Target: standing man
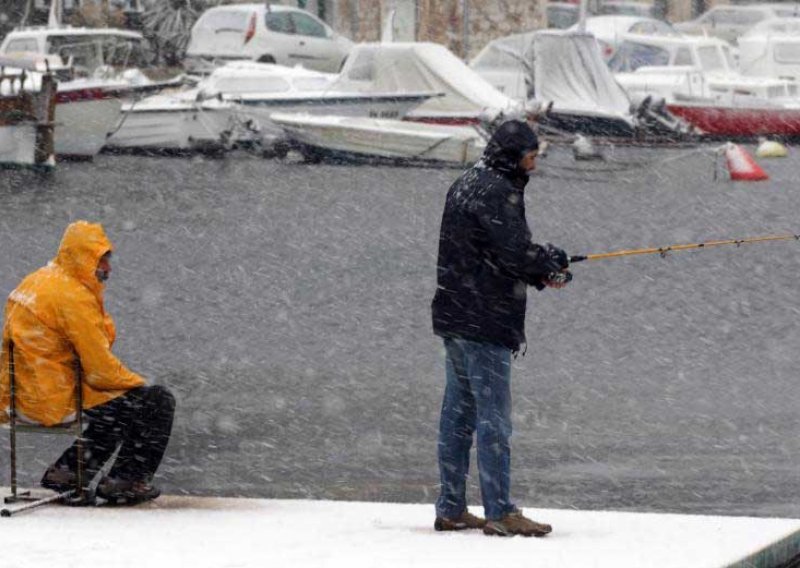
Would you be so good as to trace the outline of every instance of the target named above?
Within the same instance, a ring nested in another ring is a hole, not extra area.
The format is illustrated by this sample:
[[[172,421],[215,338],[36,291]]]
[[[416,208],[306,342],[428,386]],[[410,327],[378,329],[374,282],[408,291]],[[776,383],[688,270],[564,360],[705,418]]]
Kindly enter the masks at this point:
[[[20,418],[49,427],[72,419],[75,407],[75,387],[79,368],[82,376],[83,406],[88,425],[83,434],[87,484],[119,450],[109,474],[98,483],[97,495],[112,502],[134,503],[156,498],[161,492],[151,483],[169,441],[175,405],[173,395],[162,386],[146,386],[143,378],[126,368],[111,351],[116,332],[113,321],[104,308],[104,283],[110,278],[112,246],[100,225],[78,220],[67,227],[54,260],[26,277],[10,295],[6,305],[0,360],[0,423],[8,419],[5,409],[9,407],[9,348],[13,341],[16,388],[16,410]],[[76,487],[77,453],[74,444],[45,472],[41,485],[60,493]]]
[[[501,125],[492,137],[481,160],[457,180],[448,191],[441,226],[437,271],[437,289],[432,305],[433,332],[444,339],[446,355],[446,384],[440,423],[438,455],[442,491],[436,505],[435,529],[441,531],[481,528],[486,535],[544,536],[553,530],[549,525],[527,519],[510,499],[510,443],[511,431],[510,360],[525,341],[524,326],[527,286],[561,288],[571,279],[566,252],[553,246],[533,244],[525,214],[524,189],[534,168],[539,145],[537,136],[526,122],[510,121]],[[470,514],[466,506],[466,481],[472,437],[476,429],[480,485],[486,520]]]

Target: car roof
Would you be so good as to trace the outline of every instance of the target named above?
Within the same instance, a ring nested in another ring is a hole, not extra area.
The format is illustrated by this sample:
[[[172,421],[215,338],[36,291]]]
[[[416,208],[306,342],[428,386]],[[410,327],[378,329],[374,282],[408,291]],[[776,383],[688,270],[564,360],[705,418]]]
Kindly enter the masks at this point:
[[[290,6],[277,4],[255,3],[248,4],[229,4],[210,8],[205,12],[220,11],[236,11],[249,12],[253,11],[266,12],[305,12],[304,10]],[[266,10],[268,6],[270,10]]]
[[[652,21],[670,25],[651,17],[644,16],[624,15],[601,15],[597,16],[588,17],[586,21],[586,29],[594,33],[601,32],[606,32],[617,33],[626,32],[629,27],[635,23]],[[572,27],[577,29],[578,24]]]

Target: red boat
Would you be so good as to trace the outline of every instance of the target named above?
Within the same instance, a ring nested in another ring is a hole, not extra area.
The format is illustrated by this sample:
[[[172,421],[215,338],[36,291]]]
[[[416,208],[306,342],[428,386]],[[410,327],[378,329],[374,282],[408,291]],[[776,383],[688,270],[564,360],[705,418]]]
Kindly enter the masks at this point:
[[[673,114],[685,120],[708,135],[717,136],[752,137],[763,135],[794,137],[800,136],[800,108],[760,107],[736,107],[696,105],[685,103],[667,105],[668,110]]]

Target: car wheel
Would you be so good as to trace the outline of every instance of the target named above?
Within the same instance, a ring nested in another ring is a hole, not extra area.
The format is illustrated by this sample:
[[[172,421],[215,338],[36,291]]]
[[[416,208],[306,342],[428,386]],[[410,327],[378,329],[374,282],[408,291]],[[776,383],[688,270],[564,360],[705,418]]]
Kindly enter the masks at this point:
[[[261,55],[257,60],[257,62],[262,63],[270,63],[275,64],[276,62],[275,58],[271,55]]]

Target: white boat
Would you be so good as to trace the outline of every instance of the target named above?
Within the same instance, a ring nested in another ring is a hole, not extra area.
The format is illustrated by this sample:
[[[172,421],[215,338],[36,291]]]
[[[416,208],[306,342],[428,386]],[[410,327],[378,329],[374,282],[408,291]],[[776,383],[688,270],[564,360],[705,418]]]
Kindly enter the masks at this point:
[[[356,117],[316,116],[300,114],[274,113],[271,119],[285,130],[292,146],[300,150],[308,160],[331,159],[337,161],[373,161],[412,164],[426,164],[431,163],[464,166],[471,164],[479,159],[487,143],[483,136],[475,127],[426,124],[416,122]]]
[[[438,94],[432,91],[400,92],[380,92],[368,93],[351,90],[347,91],[340,88],[338,75],[308,70],[304,68],[252,62],[231,62],[214,70],[209,76],[198,83],[197,88],[205,98],[217,96],[223,100],[233,102],[240,106],[240,115],[257,123],[266,140],[281,135],[282,130],[270,122],[270,115],[274,112],[382,118],[403,118],[410,110]]]
[[[650,97],[661,98],[672,113],[681,117],[708,134],[720,136],[800,135],[800,99],[798,95],[798,85],[795,81],[766,77],[743,76],[736,69],[729,44],[716,38],[689,36],[679,38],[629,35],[622,43],[609,64],[617,80],[635,100]]]
[[[540,122],[559,131],[586,135],[629,138],[635,135],[638,124],[631,110],[631,102],[626,92],[617,83],[604,62],[595,37],[590,34],[574,31],[547,30],[509,36],[490,42],[470,63],[471,68],[500,90],[522,103],[533,100],[550,109]]]
[[[123,117],[118,127],[107,139],[106,148],[119,151],[172,152],[217,151],[230,147],[240,122],[236,112],[236,105],[214,98],[204,99],[194,90],[154,95],[133,103],[126,103],[122,109]]]
[[[744,75],[796,81],[800,80],[800,18],[782,18],[762,22],[740,37],[738,41],[739,53],[738,63],[740,72]]]
[[[38,82],[38,88],[32,92],[26,84],[37,71],[35,62],[23,62],[16,60],[13,65],[22,67],[24,73],[7,76],[0,71],[0,167],[25,167],[49,169],[55,165],[53,145],[53,127],[56,87],[55,78],[49,73],[44,73]],[[11,63],[0,56],[0,70]]]
[[[423,103],[409,112],[405,118],[409,120],[446,124],[478,124],[488,116],[500,113],[512,114],[521,112],[521,106],[492,86],[445,47],[439,44],[422,42],[399,42],[395,43],[365,43],[354,46],[342,70],[337,84],[338,90],[368,93],[407,93],[434,92],[443,94]]]
[[[151,81],[135,68],[142,63],[143,38],[140,33],[112,28],[76,28],[52,22],[47,26],[25,27],[15,29],[7,35],[0,46],[0,54],[11,59],[36,57],[47,62],[59,77],[56,117],[55,147],[58,157],[92,159],[104,145],[107,134],[119,123],[123,101],[163,88],[164,84]]]

